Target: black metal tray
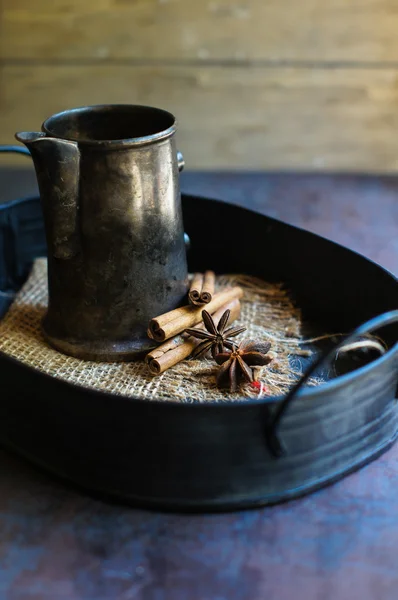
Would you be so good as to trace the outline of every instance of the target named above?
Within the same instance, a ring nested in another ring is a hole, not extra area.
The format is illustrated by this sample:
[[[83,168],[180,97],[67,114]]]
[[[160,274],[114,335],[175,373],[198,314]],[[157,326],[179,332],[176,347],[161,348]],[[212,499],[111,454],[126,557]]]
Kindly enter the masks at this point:
[[[138,400],[86,389],[57,380],[0,353],[0,443],[56,475],[86,490],[131,503],[180,510],[223,510],[275,503],[304,494],[332,482],[375,458],[394,442],[398,429],[398,416],[396,394],[398,379],[398,281],[393,275],[358,254],[318,236],[257,213],[217,201],[183,195],[184,224],[191,241],[189,264],[191,270],[203,270],[210,265],[218,272],[244,272],[272,281],[283,281],[291,289],[309,327],[317,331],[377,330],[389,346],[389,350],[381,357],[359,367],[347,366],[343,375],[334,369],[326,369],[330,381],[317,388],[297,388],[287,397],[218,404],[187,404]],[[27,277],[32,260],[46,253],[39,198],[31,198],[0,206],[0,317],[4,315],[15,293]],[[334,355],[334,349],[327,348],[328,359]]]

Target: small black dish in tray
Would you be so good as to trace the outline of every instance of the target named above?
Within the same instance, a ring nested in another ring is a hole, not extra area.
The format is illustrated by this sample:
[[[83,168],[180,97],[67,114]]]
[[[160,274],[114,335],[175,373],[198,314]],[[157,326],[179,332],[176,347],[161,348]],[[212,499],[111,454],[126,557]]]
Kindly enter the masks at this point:
[[[163,508],[196,511],[235,509],[275,503],[307,493],[334,481],[377,457],[395,441],[398,429],[397,390],[398,372],[398,282],[395,277],[364,257],[318,236],[254,212],[224,203],[199,197],[183,196],[184,225],[191,240],[189,263],[190,271],[202,271],[210,265],[218,272],[240,272],[260,277],[268,281],[283,281],[293,293],[307,325],[316,332],[372,331],[382,338],[388,348],[386,353],[357,367],[355,363],[331,367],[336,349],[329,347],[308,368],[322,367],[331,379],[317,388],[297,387],[286,397],[217,404],[205,404],[147,401],[86,389],[55,379],[0,353],[0,374],[2,385],[0,405],[0,443],[49,471],[89,491],[130,503]],[[25,281],[34,258],[46,254],[39,198],[30,198],[0,206],[0,317],[4,315],[16,292]],[[231,238],[239,240],[235,245],[228,242]]]

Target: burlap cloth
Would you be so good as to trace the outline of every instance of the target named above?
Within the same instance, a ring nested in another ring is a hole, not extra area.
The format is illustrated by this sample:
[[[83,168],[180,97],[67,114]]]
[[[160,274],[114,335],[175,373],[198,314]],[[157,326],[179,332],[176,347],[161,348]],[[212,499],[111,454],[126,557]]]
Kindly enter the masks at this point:
[[[265,339],[270,341],[275,358],[269,366],[264,368],[260,375],[261,389],[245,384],[236,395],[216,388],[215,375],[218,368],[211,359],[185,360],[159,376],[151,376],[144,361],[125,363],[100,363],[84,361],[64,355],[53,349],[44,341],[41,332],[41,321],[47,306],[47,263],[45,259],[36,259],[29,278],[18,294],[13,304],[0,324],[0,350],[26,364],[48,374],[72,383],[120,395],[139,397],[147,400],[156,399],[186,402],[215,402],[285,393],[302,372],[300,356],[308,355],[309,351],[300,347],[301,333],[300,313],[281,284],[273,284],[251,277],[239,275],[224,275],[217,277],[216,287],[239,285],[244,289],[240,321],[235,322],[247,327],[247,331],[238,338]],[[311,384],[317,384],[318,380],[311,380]]]

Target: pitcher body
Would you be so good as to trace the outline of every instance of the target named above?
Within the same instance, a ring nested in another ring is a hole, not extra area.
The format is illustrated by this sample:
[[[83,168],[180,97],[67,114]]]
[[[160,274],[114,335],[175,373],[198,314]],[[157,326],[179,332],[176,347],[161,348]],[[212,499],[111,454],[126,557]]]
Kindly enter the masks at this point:
[[[53,346],[68,354],[91,360],[121,360],[132,359],[145,353],[153,344],[146,334],[148,322],[154,316],[172,309],[181,304],[187,289],[187,269],[179,183],[179,167],[174,138],[175,120],[171,114],[157,108],[123,105],[83,107],[55,115],[43,123],[43,134],[17,134],[17,139],[26,143],[31,152],[36,168],[47,235],[49,305],[43,324],[44,335]]]

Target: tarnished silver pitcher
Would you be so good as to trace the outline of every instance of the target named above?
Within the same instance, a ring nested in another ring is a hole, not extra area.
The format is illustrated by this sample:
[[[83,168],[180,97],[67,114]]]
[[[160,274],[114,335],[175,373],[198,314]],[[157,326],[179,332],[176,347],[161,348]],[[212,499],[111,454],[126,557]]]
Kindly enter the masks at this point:
[[[17,133],[16,138],[27,146],[33,158],[38,181],[47,237],[49,300],[48,310],[43,322],[43,332],[49,343],[64,353],[86,359],[109,361],[131,359],[142,354],[154,345],[145,333],[150,319],[179,305],[187,291],[187,268],[179,184],[179,172],[183,165],[182,156],[176,151],[174,136],[176,129],[175,118],[168,112],[157,108],[131,105],[100,105],[73,109],[52,116],[42,124],[42,133]]]

